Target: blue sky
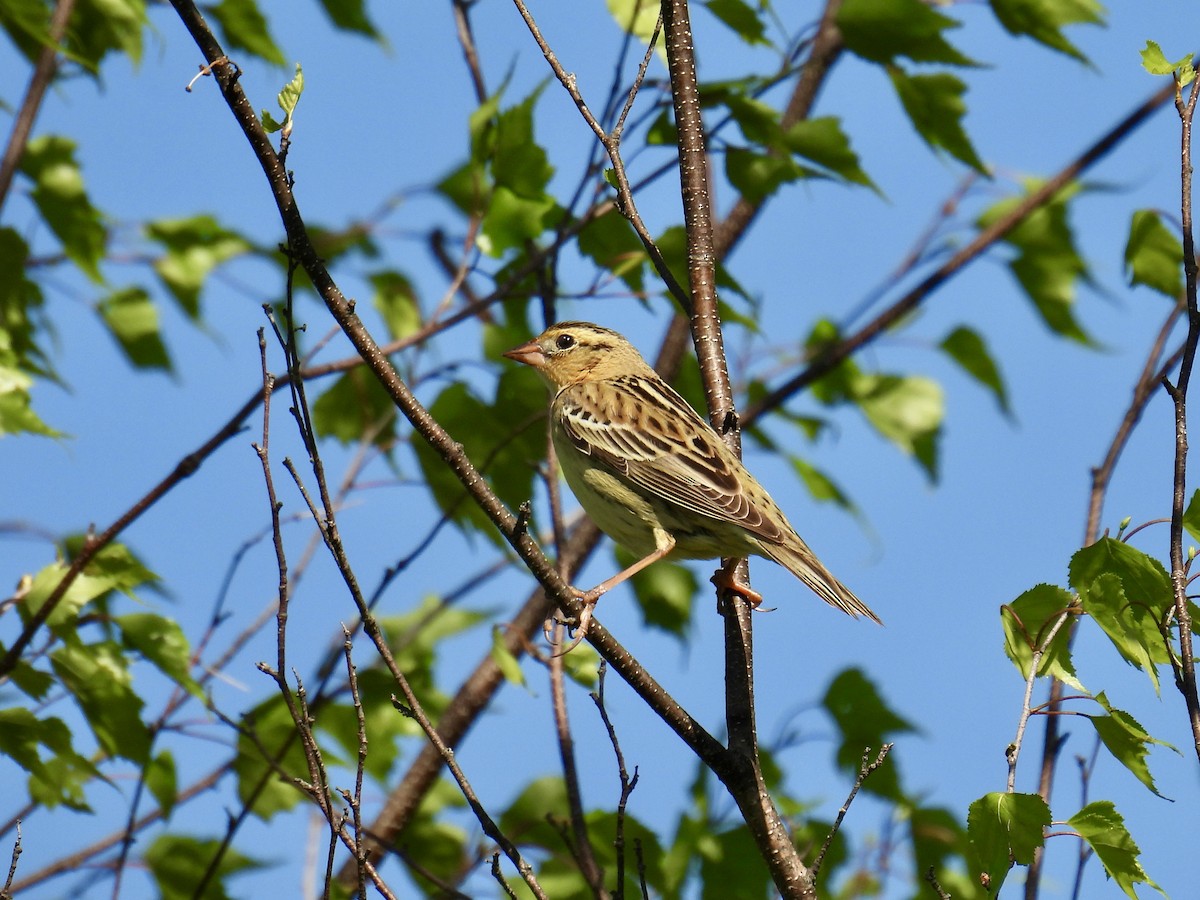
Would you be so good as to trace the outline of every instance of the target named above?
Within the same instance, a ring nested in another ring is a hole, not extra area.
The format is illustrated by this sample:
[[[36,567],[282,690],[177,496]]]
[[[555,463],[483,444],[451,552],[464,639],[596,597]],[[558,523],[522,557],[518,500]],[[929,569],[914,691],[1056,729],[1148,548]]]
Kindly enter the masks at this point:
[[[1145,288],[1126,289],[1121,256],[1133,209],[1178,209],[1178,123],[1167,108],[1088,175],[1097,188],[1074,205],[1072,224],[1097,286],[1080,290],[1077,316],[1101,346],[1085,349],[1047,334],[994,250],[928,300],[911,330],[873,344],[859,359],[864,367],[932,376],[947,393],[938,485],[847,411],[815,446],[779,425],[772,432],[837,480],[857,504],[859,517],[813,502],[783,463],[751,451],[747,461],[828,566],[888,622],[886,629],[847,620],[816,602],[783,569],[756,562],[753,583],[779,609],[756,619],[759,721],[764,737],[797,727],[804,739],[781,755],[792,791],[833,813],[848,787],[831,767],[830,727],[814,707],[835,672],[860,666],[919,733],[900,739],[893,757],[909,789],[962,814],[972,799],[1005,786],[1004,749],[1015,731],[1023,684],[1003,654],[998,608],[1040,581],[1065,585],[1067,563],[1083,537],[1089,470],[1103,455],[1167,304]],[[205,330],[192,328],[168,301],[160,308],[178,376],[132,373],[89,309],[95,290],[71,276],[55,277],[48,298],[59,368],[69,388],[40,387],[35,402],[44,419],[74,437],[57,443],[23,437],[0,442],[0,471],[21,474],[0,487],[0,516],[57,532],[108,523],[220,425],[256,385],[261,304],[282,289],[264,264],[235,263],[204,294]],[[306,82],[289,163],[306,220],[336,228],[404,189],[407,194],[378,237],[388,262],[411,275],[429,308],[445,285],[418,236],[433,218],[455,225],[446,207],[423,190],[464,158],[471,93],[454,40],[448,4],[371,4],[391,49],[329,31],[313,4],[265,4],[284,53],[303,64]],[[795,185],[771,205],[728,263],[738,280],[763,303],[763,338],[729,337],[735,379],[823,315],[840,320],[881,284],[963,175],[961,165],[931,156],[910,129],[882,72],[847,55],[820,96],[816,113],[841,116],[862,163],[884,195],[822,182]],[[142,66],[106,65],[100,89],[81,79],[51,94],[35,131],[75,137],[91,199],[119,223],[204,212],[268,245],[281,233],[264,179],[211,82],[184,93],[200,57],[169,10],[156,8]],[[954,10],[966,25],[951,40],[986,66],[962,74],[971,86],[966,128],[998,179],[972,193],[960,225],[1026,175],[1050,175],[1160,85],[1139,68],[1138,52],[1151,37],[1173,58],[1189,52],[1174,36],[1195,34],[1196,9],[1168,2],[1113,5],[1109,27],[1070,31],[1091,67],[1003,34],[983,5]],[[171,599],[145,598],[198,634],[234,552],[266,524],[267,509],[250,432],[231,442],[123,536],[170,587]],[[1183,897],[1195,878],[1188,857],[1197,800],[1194,758],[1156,749],[1149,765],[1169,803],[1152,795],[1112,761],[1101,761],[1091,796],[1112,798],[1143,847],[1145,868],[1171,896]],[[508,687],[459,752],[483,797],[501,805],[529,778],[556,770],[544,676],[527,664],[530,688]],[[702,595],[690,646],[643,627],[628,594],[618,590],[601,601],[598,616],[710,730],[721,730],[721,624]],[[629,811],[662,830],[694,773],[671,735],[614,679],[608,701],[627,758],[642,774]],[[419,485],[385,484],[358,494],[340,524],[360,573],[376,573],[414,545],[430,520]],[[1107,528],[1169,514],[1172,419],[1165,395],[1154,400],[1118,471],[1104,515]],[[1161,698],[1091,630],[1082,631],[1075,654],[1083,683],[1135,715],[1156,738],[1187,747],[1183,702],[1168,683]],[[600,5],[539,3],[532,12],[588,98],[606,91],[617,33]],[[519,101],[550,74],[511,5],[481,2],[474,18],[490,87],[510,77],[506,101]],[[293,609],[293,658],[302,671],[353,612],[324,559],[315,562]],[[546,85],[536,123],[565,191],[577,176],[592,138],[558,84]],[[931,348],[958,323],[978,328],[1001,364],[1015,415],[1005,419],[990,396]],[[383,603],[396,614],[446,586],[446,567],[488,562],[489,547],[445,533]],[[619,299],[561,304],[563,317],[592,319],[624,331],[652,356],[668,306]],[[616,797],[609,751],[586,696],[576,691],[571,705],[592,805]],[[271,601],[273,560],[259,542],[233,578],[231,637]],[[269,691],[253,662],[274,657],[272,632],[242,652],[215,691],[234,710]],[[740,71],[748,56],[699,10],[694,16],[703,78]],[[48,563],[53,550],[41,541],[5,539],[0,557],[0,584]],[[533,578],[513,571],[467,602],[505,618],[528,594]],[[1052,809],[1063,819],[1079,808],[1073,754],[1091,752],[1090,736],[1073,729]],[[448,643],[441,664],[447,686],[486,652],[491,637],[484,628]],[[62,849],[53,816],[28,822],[22,867],[31,870]],[[242,83],[256,107],[269,107],[289,73],[245,60]],[[678,198],[664,182],[638,199],[653,232],[679,220]],[[1056,838],[1044,897],[1068,896],[1075,847]],[[54,246],[16,196],[4,218],[44,249]],[[849,823],[859,840],[881,833],[883,811],[864,801]],[[362,261],[334,268],[345,292],[366,297]],[[214,745],[201,743],[179,764],[195,776],[212,764]],[[603,548],[578,581],[587,587],[611,573],[612,555]],[[474,334],[440,346],[441,361],[478,354]],[[1143,531],[1136,545],[1165,560],[1166,526]],[[150,277],[134,260],[105,270],[116,285]],[[223,798],[202,800],[187,822],[219,822]],[[1116,896],[1093,861],[1083,895]],[[1017,786],[1032,790],[1037,746],[1028,744]],[[331,324],[317,304],[305,301],[310,330],[322,334]],[[302,455],[278,419],[276,457]],[[253,824],[246,835],[281,847],[279,827]],[[784,20],[813,16],[812,4],[779,3]],[[500,367],[470,369],[473,382],[487,389]],[[61,896],[79,886],[68,879],[31,896]],[[294,557],[310,535],[297,524],[288,533]],[[5,45],[0,70],[26,75]],[[661,150],[637,162],[645,172],[666,158]],[[801,395],[789,408],[813,414],[817,405]],[[298,883],[295,865],[269,877]],[[580,267],[566,274],[581,286],[591,273]],[[715,201],[725,210],[731,191],[718,185]],[[127,897],[150,891],[135,875]],[[347,354],[335,339],[325,359]],[[885,896],[909,893],[899,878]],[[346,458],[330,446],[331,471]],[[93,835],[72,817],[81,843]],[[286,826],[302,841],[304,822]]]

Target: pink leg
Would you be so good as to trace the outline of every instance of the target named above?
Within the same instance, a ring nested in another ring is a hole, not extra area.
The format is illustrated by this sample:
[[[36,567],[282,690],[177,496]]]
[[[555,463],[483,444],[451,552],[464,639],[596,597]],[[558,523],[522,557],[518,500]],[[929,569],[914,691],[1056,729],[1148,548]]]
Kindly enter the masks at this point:
[[[731,592],[740,595],[753,609],[757,609],[762,603],[763,599],[761,595],[736,579],[734,572],[738,560],[734,559],[716,571],[710,580],[718,589]]]

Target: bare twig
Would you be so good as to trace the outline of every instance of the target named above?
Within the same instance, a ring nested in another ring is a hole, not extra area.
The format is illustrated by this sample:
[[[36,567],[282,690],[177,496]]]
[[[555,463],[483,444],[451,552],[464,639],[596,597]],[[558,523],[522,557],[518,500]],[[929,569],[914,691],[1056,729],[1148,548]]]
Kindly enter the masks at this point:
[[[870,757],[870,748],[865,748],[860,765],[860,769],[854,784],[836,817],[832,827],[811,867],[814,880],[818,877],[823,861],[837,834],[848,811],[858,792],[868,777],[882,765],[893,747],[893,743],[884,743],[880,748],[873,762]]]

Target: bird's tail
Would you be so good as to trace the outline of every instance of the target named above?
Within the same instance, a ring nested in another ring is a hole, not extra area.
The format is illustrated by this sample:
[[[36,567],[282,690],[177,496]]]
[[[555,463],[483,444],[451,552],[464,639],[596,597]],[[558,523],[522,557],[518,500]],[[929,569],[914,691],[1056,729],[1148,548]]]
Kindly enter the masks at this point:
[[[853,617],[865,616],[878,624],[883,624],[879,617],[851,591],[826,569],[804,542],[797,537],[795,542],[797,546],[763,543],[762,550],[776,562],[788,569],[823,600]]]

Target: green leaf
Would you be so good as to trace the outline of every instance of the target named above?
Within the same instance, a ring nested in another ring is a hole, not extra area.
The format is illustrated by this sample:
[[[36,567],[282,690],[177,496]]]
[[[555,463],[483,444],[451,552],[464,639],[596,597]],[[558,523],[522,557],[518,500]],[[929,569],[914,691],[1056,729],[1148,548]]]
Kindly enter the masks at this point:
[[[391,398],[376,378],[363,367],[356,367],[345,372],[312,403],[312,417],[315,430],[321,437],[332,437],[347,446],[369,439],[374,446],[386,448],[392,445],[396,437],[396,410]]]
[[[410,280],[400,272],[388,270],[371,274],[369,279],[374,289],[372,300],[374,306],[383,318],[391,340],[403,339],[417,332],[421,326],[421,314],[415,291]]]
[[[178,797],[177,786],[177,773],[174,758],[170,750],[163,750],[150,760],[144,770],[146,785],[158,804],[165,820],[169,819]]]
[[[70,730],[59,718],[37,719],[30,710],[22,708],[0,709],[0,753],[29,773],[29,796],[34,803],[50,808],[63,805],[75,810],[88,811],[84,790],[88,782],[100,776],[98,771],[90,761],[76,753],[72,746]],[[44,760],[40,747],[46,747],[52,755]]]
[[[124,646],[137,652],[180,686],[199,699],[203,699],[203,691],[191,675],[191,651],[187,638],[178,622],[153,613],[132,613],[115,618],[115,623],[120,630]]]
[[[822,704],[836,723],[841,737],[836,756],[838,765],[849,774],[856,776],[860,768],[863,754],[869,749],[875,753],[896,734],[912,732],[913,726],[895,713],[886,703],[875,686],[860,669],[851,668],[843,671],[835,677],[822,700]],[[877,770],[863,783],[863,789],[883,797],[898,799],[902,796],[895,760],[890,758],[885,765]]]
[[[976,65],[971,59],[962,54],[944,39],[943,32],[961,26],[958,22],[941,14],[919,0],[846,0],[837,14],[837,22],[848,50],[863,58],[878,63],[891,63],[898,57],[906,57],[915,62],[935,62],[963,66]]]
[[[1001,610],[1002,623],[1005,635],[1005,652],[1025,680],[1029,678],[1035,648],[1041,647],[1043,651],[1039,664],[1038,676],[1058,678],[1080,691],[1086,690],[1077,678],[1072,659],[1069,639],[1071,631],[1069,620],[1060,627],[1047,646],[1046,642],[1050,630],[1071,604],[1073,598],[1070,593],[1056,586],[1040,584],[1022,594],[1011,603],[1004,605]]]
[[[870,423],[899,448],[913,456],[926,472],[931,480],[936,480],[938,475],[937,442],[940,437],[944,408],[943,391],[936,382],[920,376],[862,375],[855,384],[855,401]]]
[[[504,641],[504,631],[497,625],[492,626],[492,638],[491,657],[509,683],[524,686],[526,681],[519,661],[507,647]]]
[[[960,367],[984,386],[991,390],[1001,410],[1006,414],[1011,414],[1006,387],[998,366],[983,339],[976,331],[965,326],[959,326],[949,333],[939,345]]]
[[[747,898],[768,897],[771,884],[769,872],[748,828],[743,826],[712,833],[700,843],[700,864],[701,900],[729,900],[731,885],[738,885],[737,896]]]
[[[743,41],[749,45],[770,45],[771,42],[767,39],[764,21],[755,9],[743,0],[706,0],[705,5],[710,12],[729,28],[741,37]]]
[[[1193,494],[1183,514],[1183,526],[1191,537],[1200,543],[1200,488]]]
[[[652,35],[660,13],[659,4],[642,0],[606,0],[608,11],[622,30],[639,38],[643,44],[648,44]],[[661,57],[664,53],[664,40],[661,34],[656,45]]]
[[[75,143],[61,136],[47,135],[30,140],[22,157],[21,170],[35,183],[31,196],[42,217],[61,243],[65,253],[93,282],[100,283],[104,280],[98,266],[105,252],[106,233],[101,214],[91,203],[85,190],[80,169],[75,159]]]
[[[1158,213],[1152,210],[1138,210],[1133,214],[1124,259],[1131,285],[1143,284],[1175,300],[1182,296],[1183,290],[1182,261],[1183,251],[1180,239],[1164,225]]]
[[[200,318],[200,292],[209,274],[218,266],[232,258],[251,252],[253,245],[239,234],[223,227],[211,215],[198,215],[190,218],[155,220],[145,226],[146,237],[165,246],[165,254],[154,261],[154,269],[179,305],[192,320]]]
[[[835,117],[822,117],[798,121],[783,133],[784,144],[794,153],[822,167],[838,177],[848,182],[874,188],[874,184],[860,166],[858,157],[852,149],[848,138],[842,129],[840,120]]]
[[[145,702],[133,690],[127,659],[113,642],[101,642],[89,645],[78,643],[61,646],[51,654],[51,663],[63,686],[69,691],[84,714],[99,744],[108,755],[122,757],[137,763],[148,762],[152,736],[139,715]]]
[[[931,148],[943,150],[986,177],[991,175],[976,152],[963,126],[963,119],[967,111],[963,96],[968,88],[962,80],[948,73],[937,73],[925,75],[910,75],[898,66],[890,64],[888,71],[894,88],[911,122],[918,133]]]
[[[1092,341],[1076,321],[1073,311],[1076,281],[1089,278],[1088,268],[1076,249],[1072,230],[1068,220],[1067,200],[1070,192],[1065,191],[1031,213],[1002,239],[1017,251],[1017,255],[1008,265],[1047,326],[1055,333],[1087,345]],[[1020,198],[1007,198],[986,211],[977,224],[983,228],[1006,215],[1020,202]],[[1037,185],[1031,182],[1026,189],[1034,189]]]
[[[1148,40],[1145,48],[1140,52],[1143,68],[1152,75],[1171,75],[1177,77],[1180,87],[1188,85],[1195,77],[1195,70],[1191,54],[1181,58],[1175,62],[1169,62],[1160,47],[1156,42]]]
[[[1066,822],[1089,844],[1095,852],[1107,874],[1131,900],[1138,900],[1134,885],[1140,883],[1152,887],[1165,897],[1165,892],[1146,874],[1139,861],[1140,850],[1126,828],[1123,819],[1110,801],[1097,801],[1087,805]]]
[[[1109,638],[1126,661],[1146,672],[1157,692],[1159,683],[1157,666],[1167,664],[1168,660],[1158,624],[1173,605],[1173,594],[1169,577],[1159,561],[1124,543],[1106,537],[1073,555],[1069,569],[1070,582],[1079,594],[1084,609]]]
[[[27,433],[56,438],[65,436],[60,432],[49,426],[32,410],[31,399],[28,389],[32,384],[32,379],[17,369],[0,365],[0,436],[7,434]]]
[[[857,512],[857,508],[850,499],[848,495],[823,471],[797,456],[788,454],[787,459],[804,483],[810,494],[815,500],[823,502],[832,502],[839,507],[851,512]]]
[[[537,143],[534,126],[534,109],[545,85],[544,81],[520,103],[500,112],[495,121],[490,167],[495,184],[526,200],[545,201],[546,188],[554,172],[544,149]]]
[[[971,875],[978,875],[985,888],[993,897],[998,894],[1013,862],[1023,865],[1031,864],[1034,851],[1044,844],[1044,829],[1052,823],[1050,809],[1039,795],[997,792],[987,794],[971,803],[968,812],[967,829]]]
[[[635,295],[641,296],[645,290],[645,270],[648,259],[645,249],[626,219],[613,208],[591,219],[579,233],[577,241],[579,252],[591,259],[594,263],[622,280]]]
[[[1062,28],[1074,24],[1104,24],[1104,7],[1096,0],[990,0],[993,13],[1004,28],[1012,35],[1026,35],[1052,49],[1084,62],[1088,59],[1063,35]]]
[[[160,334],[158,310],[147,292],[138,286],[115,290],[98,302],[97,310],[110,332],[116,340],[130,363],[136,367],[172,371],[170,356]]]
[[[644,622],[648,626],[660,629],[682,640],[686,637],[692,618],[693,601],[699,589],[695,574],[685,566],[670,562],[659,562],[639,572],[630,579]],[[619,571],[637,561],[637,557],[623,548],[615,547],[614,555]]]
[[[310,780],[310,775],[301,743],[296,734],[296,726],[281,696],[277,692],[245,714],[237,739],[237,752],[232,768],[237,779],[238,800],[248,805],[253,814],[264,821],[269,821],[276,813],[294,808],[304,798],[299,789],[287,780],[289,776]]]
[[[382,667],[357,669],[357,682],[369,749],[364,765],[365,772],[382,784],[391,776],[393,767],[399,758],[402,746],[401,739],[421,733],[417,722],[397,714],[390,697],[396,690],[396,683]],[[316,714],[315,726],[321,734],[329,736],[344,750],[348,759],[356,760],[359,749],[359,727],[358,714],[351,703],[324,703]]]
[[[267,21],[253,0],[222,0],[214,6],[205,7],[205,12],[217,22],[224,37],[224,42],[227,47],[244,50],[276,66],[283,66],[285,62],[284,55],[271,35]]]
[[[128,548],[120,544],[110,544],[97,553],[85,568],[74,580],[47,620],[47,625],[61,637],[74,637],[79,611],[85,604],[114,590],[119,590],[131,597],[135,596],[132,590],[143,585],[153,587],[158,583],[158,576],[144,566]],[[70,568],[66,563],[58,562],[45,567],[34,576],[33,582],[19,609],[24,620],[38,611],[49,596],[59,585]],[[82,538],[74,537],[67,540],[68,556],[73,557]]]
[[[142,30],[147,23],[146,0],[80,0],[75,7],[68,30],[67,43],[69,53],[93,75],[98,75],[100,63],[109,52],[125,53],[135,65],[140,61],[142,49]]]
[[[230,876],[263,867],[264,864],[233,849],[219,839],[205,839],[175,834],[162,834],[155,838],[144,854],[144,860],[157,885],[161,900],[225,900],[230,896],[224,883]],[[220,859],[212,876],[208,870],[219,853]],[[209,881],[204,891],[198,891],[201,883],[206,877]]]
[[[333,25],[340,30],[354,32],[379,40],[383,40],[367,14],[365,0],[320,0],[322,6]]]
[[[506,250],[523,247],[526,243],[540,236],[546,229],[547,217],[558,207],[552,196],[544,195],[535,199],[520,196],[503,187],[497,187],[493,193],[483,221],[478,242],[479,248],[492,257],[499,258]]]
[[[770,196],[782,185],[804,178],[820,177],[823,173],[798,164],[787,156],[735,147],[728,147],[724,155],[725,174],[735,189],[750,203],[758,204]]]
[[[1104,716],[1087,716],[1095,728],[1099,737],[1112,755],[1129,770],[1151,791],[1159,796],[1163,796],[1156,788],[1146,762],[1150,744],[1157,744],[1179,752],[1176,748],[1149,735],[1136,719],[1129,714],[1110,705],[1105,694],[1101,692],[1095,698],[1108,714]]]
[[[283,122],[277,122],[265,108],[261,114],[261,119],[265,129],[271,133],[282,131],[285,137],[289,136],[294,124],[294,112],[304,88],[304,81],[301,63],[296,63],[294,76],[280,91],[276,96],[280,109],[285,113]]]

